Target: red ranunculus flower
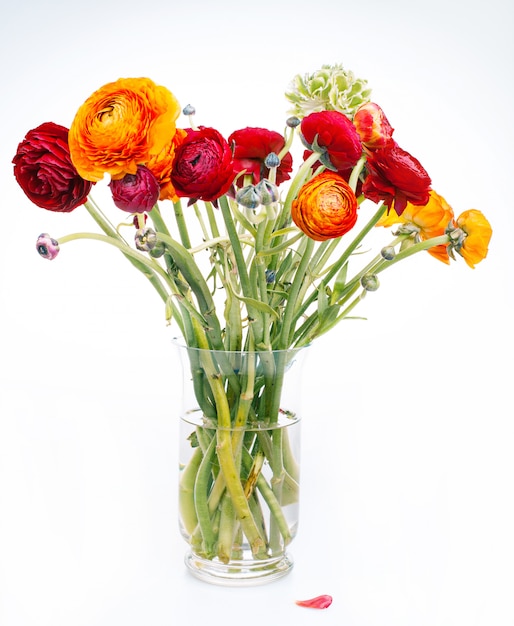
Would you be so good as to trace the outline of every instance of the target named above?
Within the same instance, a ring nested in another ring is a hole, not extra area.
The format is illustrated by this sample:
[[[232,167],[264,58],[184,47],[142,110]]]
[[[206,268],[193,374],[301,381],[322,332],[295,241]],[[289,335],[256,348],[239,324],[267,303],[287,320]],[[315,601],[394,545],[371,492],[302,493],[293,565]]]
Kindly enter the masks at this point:
[[[267,156],[271,153],[279,154],[285,144],[284,137],[277,132],[261,128],[248,127],[233,132],[228,139],[229,144],[234,148],[234,171],[236,175],[245,170],[245,174],[252,176],[252,185],[269,176],[269,170],[264,163]],[[289,180],[292,169],[292,155],[288,151],[282,159],[276,171],[276,184],[279,185],[283,182]],[[239,177],[236,181],[236,185],[241,188],[244,184],[243,177]]]
[[[182,142],[176,149],[170,178],[178,197],[188,197],[194,200],[198,199],[213,202],[228,191],[233,181],[234,177],[231,148],[228,143],[216,129],[201,126],[198,130],[187,129],[187,135]]]
[[[305,142],[314,149],[318,147],[325,150],[330,162],[336,170],[341,171],[349,170],[355,166],[362,154],[362,145],[356,129],[351,121],[343,114],[338,111],[326,110],[319,112],[315,112],[303,118],[300,129]]]
[[[415,205],[425,205],[429,200],[429,193],[431,189],[431,180],[427,172],[416,158],[398,146],[392,139],[387,146],[369,152],[367,156],[367,175],[362,188],[365,197],[375,202],[383,200],[385,205],[395,210],[397,215],[401,215],[408,201]]]
[[[151,211],[159,198],[160,190],[160,186],[158,181],[154,174],[145,166],[139,165],[135,174],[126,174],[122,179],[112,180],[109,184],[114,204],[120,209],[130,213],[142,213]]]
[[[47,122],[28,132],[23,141],[19,144],[16,155],[13,160],[15,177],[19,185],[30,200],[39,207],[56,212],[69,212],[86,202],[92,183],[81,178],[71,161],[68,143],[68,129],[52,122]]]

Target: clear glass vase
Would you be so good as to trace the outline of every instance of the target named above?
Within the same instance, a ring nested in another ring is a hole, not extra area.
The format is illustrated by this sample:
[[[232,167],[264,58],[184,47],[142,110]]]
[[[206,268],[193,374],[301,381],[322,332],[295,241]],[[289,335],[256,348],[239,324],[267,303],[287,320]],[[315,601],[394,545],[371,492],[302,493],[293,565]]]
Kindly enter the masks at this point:
[[[291,570],[294,562],[287,550],[298,530],[299,500],[302,366],[307,349],[258,352],[231,352],[206,350],[178,346],[183,372],[183,388],[180,424],[180,457],[179,508],[181,534],[189,545],[185,560],[187,567],[197,577],[210,583],[230,585],[253,585],[281,578]]]

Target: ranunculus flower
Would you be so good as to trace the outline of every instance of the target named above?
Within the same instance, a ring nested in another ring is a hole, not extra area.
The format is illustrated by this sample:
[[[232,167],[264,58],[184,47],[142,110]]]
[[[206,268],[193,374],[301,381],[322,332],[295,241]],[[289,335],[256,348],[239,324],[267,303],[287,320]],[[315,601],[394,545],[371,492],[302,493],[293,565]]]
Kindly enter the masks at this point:
[[[367,85],[367,81],[356,77],[351,71],[345,70],[341,64],[330,65],[326,64],[312,74],[296,75],[293,79],[285,95],[287,99],[294,106],[290,109],[289,114],[302,118],[314,111],[331,110],[340,111],[351,118],[360,104],[369,100],[371,92]]]
[[[368,102],[359,107],[354,115],[353,122],[363,144],[367,148],[371,150],[386,146],[391,139],[394,129],[392,128],[380,106],[374,103]]]
[[[157,85],[149,78],[121,78],[115,82],[106,84],[91,95],[78,110],[70,128],[69,142],[72,161],[83,178],[93,181],[99,181],[106,172],[114,179],[122,178],[126,173],[135,174],[138,165],[147,163],[153,155],[158,155],[172,139],[176,131],[175,123],[180,113],[180,106],[174,96],[167,88]]]
[[[380,219],[376,226],[388,227],[398,224],[409,224],[415,227],[419,236],[419,239],[424,241],[444,234],[448,225],[452,222],[454,214],[453,210],[443,197],[431,189],[429,201],[426,205],[414,205],[408,202],[400,217],[395,211],[391,211]],[[431,255],[447,264],[450,263],[447,245],[440,245],[430,248],[428,251]]]
[[[13,160],[15,177],[19,185],[30,200],[39,207],[56,212],[69,212],[85,203],[92,186],[91,182],[87,181],[80,177],[71,160],[68,144],[68,129],[52,122],[47,122],[28,132],[24,139],[19,145],[15,156]]]
[[[151,211],[159,198],[160,188],[158,181],[152,172],[146,166],[138,166],[137,170],[135,174],[126,174],[122,179],[112,180],[109,184],[114,204],[121,210],[131,213],[143,213]]]
[[[358,134],[352,122],[343,114],[338,111],[327,110],[310,114],[302,120],[300,129],[305,142],[315,150],[319,148],[323,150],[334,168],[340,172],[354,167],[362,154],[362,145]],[[324,158],[319,159],[323,162]]]
[[[175,157],[170,177],[172,183],[179,197],[188,197],[193,200],[214,201],[228,191],[234,179],[232,152],[228,143],[217,130],[207,127],[201,127],[197,130],[187,130],[187,135],[175,151]]]
[[[185,130],[177,128],[173,138],[163,149],[158,155],[152,155],[147,164],[148,169],[150,169],[159,182],[160,188],[159,200],[164,200],[168,199],[175,203],[179,198],[171,181],[171,173],[176,149],[182,142],[187,135]]]
[[[385,205],[389,208],[394,208],[397,214],[401,215],[408,202],[417,205],[424,205],[428,203],[431,181],[429,175],[417,159],[401,148],[395,141],[391,140],[385,147],[368,152],[366,168],[368,172],[364,182],[362,190],[366,198],[376,202],[383,200]]]
[[[492,236],[492,229],[490,224],[483,214],[479,211],[475,209],[471,209],[462,213],[456,220],[457,225],[465,234],[461,245],[457,247],[457,251],[464,259],[469,267],[474,268],[476,264],[487,257],[489,243]]]
[[[245,170],[245,174],[252,177],[250,182],[256,185],[260,180],[269,178],[269,169],[265,164],[266,157],[271,153],[279,154],[285,145],[284,137],[277,132],[261,128],[248,127],[235,131],[229,136],[228,141],[234,152],[233,170],[236,175]],[[292,169],[292,155],[288,151],[282,158],[276,172],[276,184],[279,185],[283,182],[289,180]],[[239,188],[245,185],[244,179],[241,175],[235,182]]]
[[[291,216],[298,228],[311,238],[318,241],[340,237],[353,228],[356,222],[358,203],[354,193],[346,181],[338,174],[330,171],[326,171],[314,177],[302,186],[297,197],[292,203]]]

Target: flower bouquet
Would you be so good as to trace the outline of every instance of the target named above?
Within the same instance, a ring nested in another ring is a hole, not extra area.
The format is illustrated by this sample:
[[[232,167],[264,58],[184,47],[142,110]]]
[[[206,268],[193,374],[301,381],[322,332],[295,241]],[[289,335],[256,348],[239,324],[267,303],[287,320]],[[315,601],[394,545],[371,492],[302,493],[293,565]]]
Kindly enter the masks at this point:
[[[35,244],[41,257],[54,260],[64,244],[82,238],[116,247],[150,283],[162,300],[165,321],[177,326],[185,376],[182,422],[184,455],[181,461],[179,494],[181,531],[192,547],[186,562],[197,575],[211,581],[271,580],[289,571],[292,561],[285,550],[296,533],[299,489],[298,429],[300,420],[298,379],[303,351],[316,339],[350,317],[367,292],[378,289],[380,273],[424,250],[446,264],[461,256],[471,269],[486,256],[492,230],[482,212],[471,208],[456,217],[447,201],[432,188],[430,176],[418,160],[395,142],[394,131],[381,107],[371,101],[368,84],[339,65],[326,66],[313,73],[295,77],[285,95],[290,108],[282,133],[256,126],[235,130],[226,138],[214,128],[196,124],[194,106],[183,107],[184,124],[177,125],[182,110],[171,91],[147,78],[123,78],[101,87],[79,107],[69,129],[49,121],[28,132],[13,158],[15,178],[33,204],[53,212],[69,212],[81,207],[89,213],[98,227],[94,232],[79,232],[56,238],[42,233]],[[375,226],[393,229],[379,250],[365,252],[362,245]],[[92,190],[106,179],[112,196],[111,218],[93,199]],[[298,167],[293,171],[293,150],[299,144]]]

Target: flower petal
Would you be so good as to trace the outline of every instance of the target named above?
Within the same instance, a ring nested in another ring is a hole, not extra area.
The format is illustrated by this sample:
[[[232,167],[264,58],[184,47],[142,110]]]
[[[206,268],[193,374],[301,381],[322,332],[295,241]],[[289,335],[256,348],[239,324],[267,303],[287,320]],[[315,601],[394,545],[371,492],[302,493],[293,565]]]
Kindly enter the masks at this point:
[[[305,607],[307,608],[324,609],[328,608],[332,603],[333,599],[330,595],[325,594],[306,600],[297,600],[296,603],[299,606]]]

